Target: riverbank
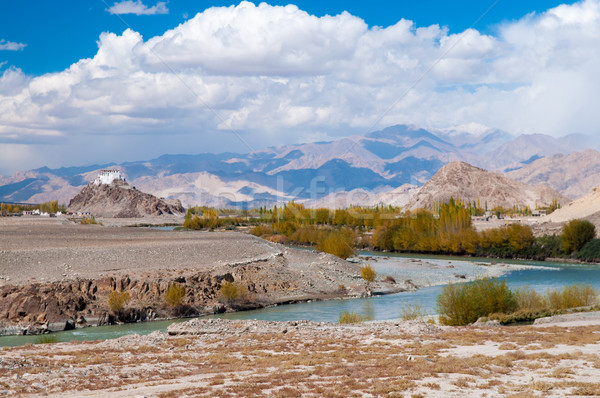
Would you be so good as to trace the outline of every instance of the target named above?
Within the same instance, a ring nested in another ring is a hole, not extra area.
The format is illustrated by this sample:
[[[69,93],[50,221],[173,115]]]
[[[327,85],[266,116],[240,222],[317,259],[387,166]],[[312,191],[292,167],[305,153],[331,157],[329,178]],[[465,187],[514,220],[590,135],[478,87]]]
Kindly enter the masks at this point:
[[[168,333],[155,332],[147,336],[131,335],[107,341],[28,346],[0,349],[0,394],[7,396],[47,396],[73,397],[85,395],[90,397],[244,396],[304,397],[321,396],[422,396],[433,397],[502,396],[506,395],[558,397],[571,395],[586,396],[600,395],[600,326],[547,325],[510,327],[447,327],[420,321],[401,322],[396,321],[341,325],[301,321],[287,322],[193,320],[170,328]]]
[[[290,248],[246,234],[237,232],[169,231],[147,228],[125,228],[122,220],[116,225],[79,225],[60,218],[19,217],[0,219],[0,298],[0,328],[10,334],[37,333],[79,327],[171,317],[200,315],[286,303],[340,297],[355,297],[365,294],[366,285],[360,276],[360,265],[348,262],[328,254]],[[224,281],[232,282],[248,293],[243,300],[230,300],[220,296],[220,287]],[[385,282],[381,276],[372,286],[373,291],[388,293],[411,289],[402,282]],[[177,305],[168,307],[164,295],[172,283],[185,287],[185,295]],[[110,308],[108,296],[111,291],[126,292],[131,298],[123,309]]]

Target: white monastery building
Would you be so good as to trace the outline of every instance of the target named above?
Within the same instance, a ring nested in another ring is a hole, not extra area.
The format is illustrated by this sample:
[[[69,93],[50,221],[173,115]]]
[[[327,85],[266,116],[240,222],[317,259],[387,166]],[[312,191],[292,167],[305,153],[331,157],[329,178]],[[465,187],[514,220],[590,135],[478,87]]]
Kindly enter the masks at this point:
[[[98,177],[92,182],[96,185],[106,184],[110,184],[115,180],[119,180],[123,179],[120,170],[112,169],[108,169],[104,170],[100,170]]]

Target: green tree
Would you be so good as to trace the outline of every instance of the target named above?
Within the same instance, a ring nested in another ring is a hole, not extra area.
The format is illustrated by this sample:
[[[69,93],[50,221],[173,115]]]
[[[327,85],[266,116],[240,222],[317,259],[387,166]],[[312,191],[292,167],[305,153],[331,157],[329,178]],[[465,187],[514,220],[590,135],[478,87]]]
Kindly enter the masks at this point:
[[[563,227],[561,239],[562,241],[562,249],[567,254],[571,254],[572,252],[580,250],[586,243],[594,239],[596,233],[594,224],[586,220],[578,220],[572,220]]]

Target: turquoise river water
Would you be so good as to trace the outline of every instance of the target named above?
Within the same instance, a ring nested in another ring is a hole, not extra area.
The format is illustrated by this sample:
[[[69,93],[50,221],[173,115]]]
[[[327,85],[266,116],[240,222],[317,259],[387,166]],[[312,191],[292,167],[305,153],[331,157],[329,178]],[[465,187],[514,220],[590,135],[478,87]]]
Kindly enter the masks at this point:
[[[423,314],[435,314],[437,297],[441,292],[444,286],[433,286],[420,289],[414,292],[406,292],[367,298],[321,301],[284,305],[257,310],[209,316],[230,319],[251,319],[284,321],[295,320],[306,320],[330,322],[337,322],[340,312],[346,311],[357,312],[371,320],[383,320],[399,318],[403,307],[419,305]],[[510,263],[532,265],[531,269],[511,271],[502,277],[511,288],[527,286],[542,293],[547,290],[574,284],[589,284],[600,291],[600,265],[589,265],[526,261],[510,261]],[[174,322],[180,322],[184,320],[160,321],[88,328],[56,333],[52,334],[59,341],[86,340],[97,340],[115,338],[134,333],[147,334],[156,331],[166,331],[167,326]],[[496,260],[433,256],[409,256],[366,252],[362,255],[389,257],[385,264],[371,263],[380,275],[402,276],[393,267],[393,257],[416,258],[424,261],[453,263],[456,272],[460,273],[461,267],[471,267],[473,262],[482,263],[489,263]],[[11,346],[35,343],[39,336],[0,336],[0,346]]]

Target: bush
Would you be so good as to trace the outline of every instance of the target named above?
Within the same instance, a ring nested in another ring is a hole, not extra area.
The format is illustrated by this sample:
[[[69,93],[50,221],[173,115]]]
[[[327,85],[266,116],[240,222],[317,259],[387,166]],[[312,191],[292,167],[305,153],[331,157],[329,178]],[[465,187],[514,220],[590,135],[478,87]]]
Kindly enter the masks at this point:
[[[164,295],[165,303],[170,307],[175,307],[181,304],[182,301],[185,296],[185,286],[178,284],[174,283],[169,285]]]
[[[506,285],[505,281],[500,282],[496,279],[483,278],[470,283],[459,285],[451,284],[443,288],[442,294],[438,298],[438,307],[440,323],[453,326],[466,325],[474,322],[479,318],[495,313],[510,313],[517,309],[517,301],[515,295]]]
[[[273,233],[270,227],[265,225],[257,225],[251,229],[250,233],[253,235],[260,237],[267,235],[269,235]]]
[[[414,320],[419,318],[423,316],[421,309],[421,306],[417,304],[418,305],[404,305],[401,310],[400,318],[405,321]]]
[[[562,228],[562,246],[563,250],[566,254],[570,254],[574,251],[578,251],[584,247],[586,243],[595,238],[595,226],[590,222],[586,220],[572,220]]]
[[[53,344],[59,342],[58,338],[54,335],[43,335],[35,339],[34,345],[35,344]]]
[[[352,312],[345,311],[339,314],[339,323],[342,324],[346,324],[361,323],[365,320],[360,314]]]
[[[521,310],[538,310],[547,307],[547,302],[546,298],[534,290],[524,287],[525,288],[518,289],[515,293],[518,308]]]
[[[585,261],[600,261],[600,239],[593,239],[584,245],[578,252],[574,253],[574,258]]]
[[[247,299],[248,294],[248,290],[244,287],[238,285],[232,282],[226,281],[221,284],[220,293],[221,297],[224,301],[228,303],[232,303]]]
[[[549,306],[552,310],[561,310],[579,307],[595,305],[598,301],[598,292],[589,285],[573,285],[565,287],[562,291],[555,290],[547,292],[547,298]]]
[[[274,235],[271,235],[264,238],[274,243],[287,244],[289,240],[288,239],[286,236],[278,234]]]
[[[124,308],[129,302],[131,298],[130,292],[117,292],[116,290],[112,290],[109,294],[108,298],[108,302],[110,310],[116,313],[121,312]]]
[[[515,324],[513,323],[533,322],[535,319],[552,316],[556,313],[548,309],[531,310],[527,309],[521,309],[509,314],[493,314],[489,315],[488,319],[493,320],[498,320],[500,324],[504,325]]]
[[[354,251],[353,245],[354,243],[354,238],[353,233],[344,231],[332,231],[324,237],[320,239],[317,245],[317,250],[331,254],[332,254],[340,258],[345,259],[353,255]]]
[[[81,219],[80,224],[85,225],[99,224],[98,223],[93,215],[89,217],[84,217]]]
[[[376,272],[372,266],[371,265],[368,265],[361,267],[361,276],[366,282],[371,283],[375,280],[376,276]]]

